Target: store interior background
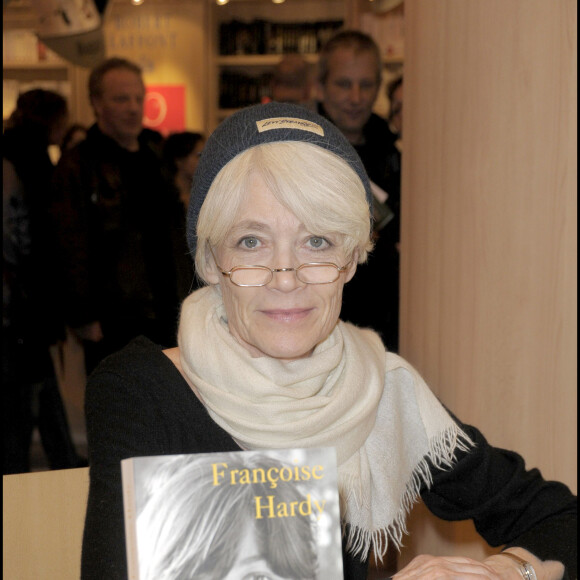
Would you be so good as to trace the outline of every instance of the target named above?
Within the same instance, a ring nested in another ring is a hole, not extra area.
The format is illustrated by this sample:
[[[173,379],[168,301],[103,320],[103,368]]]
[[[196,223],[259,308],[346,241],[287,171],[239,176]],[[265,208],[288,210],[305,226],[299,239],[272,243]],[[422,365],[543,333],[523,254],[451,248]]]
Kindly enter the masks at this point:
[[[189,130],[209,134],[228,112],[219,111],[219,75],[222,70],[236,71],[251,76],[266,74],[280,58],[279,54],[219,56],[219,23],[239,20],[248,22],[259,19],[277,23],[341,21],[347,26],[361,29],[377,38],[384,55],[384,83],[402,71],[404,7],[402,1],[388,11],[378,11],[370,0],[290,0],[277,4],[269,0],[230,0],[226,5],[217,5],[215,0],[143,0],[138,6],[130,0],[100,0],[104,5],[101,24],[105,56],[115,55],[134,60],[142,67],[145,81],[152,99],[152,87],[183,87],[185,96],[182,125],[159,126],[160,117],[153,111],[145,121],[152,129],[156,126],[163,132],[170,130]],[[49,48],[37,49],[38,40],[34,33],[38,26],[33,0],[9,0],[4,11],[4,119],[13,108],[18,89],[31,83],[57,88],[70,99],[73,119],[83,124],[91,124],[93,117],[86,91],[89,68],[76,65],[64,59]],[[388,106],[385,90],[381,90],[376,109],[378,113],[385,114]],[[7,47],[7,34],[16,37],[12,47]],[[316,60],[316,55],[309,52],[306,56],[313,64]]]
[[[402,203],[401,354],[417,367],[438,396],[464,421],[478,425],[492,444],[521,451],[530,466],[539,466],[546,477],[560,480],[577,490],[577,321],[576,244],[577,234],[577,3],[573,0],[471,0],[407,0],[388,10],[393,2],[358,0],[290,0],[278,5],[268,0],[233,0],[221,7],[212,0],[147,0],[136,6],[129,0],[109,0],[101,20],[106,56],[124,56],[141,64],[148,87],[183,87],[183,129],[209,134],[227,112],[219,109],[219,71],[227,67],[258,75],[272,66],[277,57],[223,57],[218,54],[219,22],[233,18],[283,21],[344,20],[345,25],[371,33],[384,52],[384,81],[405,70],[405,89]],[[19,91],[34,85],[58,89],[69,99],[73,120],[89,126],[94,120],[85,90],[90,69],[65,61],[36,43],[34,0],[3,0],[3,116],[6,121]],[[399,562],[403,564],[419,552],[458,554],[480,557],[494,551],[477,538],[472,525],[437,522],[419,505],[409,523],[410,534]],[[73,430],[83,440],[83,376],[74,371],[82,352],[71,343],[68,353],[70,371],[60,378]],[[383,89],[375,111],[384,116],[388,105]]]

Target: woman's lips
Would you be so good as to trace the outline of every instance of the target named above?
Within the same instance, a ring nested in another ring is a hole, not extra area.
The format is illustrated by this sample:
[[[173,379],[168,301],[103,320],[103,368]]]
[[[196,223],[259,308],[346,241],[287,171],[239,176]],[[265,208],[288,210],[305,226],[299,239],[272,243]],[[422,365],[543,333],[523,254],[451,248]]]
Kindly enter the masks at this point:
[[[262,310],[261,312],[269,318],[276,321],[285,322],[294,322],[299,321],[305,318],[309,315],[312,310],[311,308],[295,308],[293,309],[274,309]]]

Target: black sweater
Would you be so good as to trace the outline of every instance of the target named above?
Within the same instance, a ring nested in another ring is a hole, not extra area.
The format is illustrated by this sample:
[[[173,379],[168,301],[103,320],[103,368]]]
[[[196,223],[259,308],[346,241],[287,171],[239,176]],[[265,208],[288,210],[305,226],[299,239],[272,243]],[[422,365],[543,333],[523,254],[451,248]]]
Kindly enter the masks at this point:
[[[241,450],[230,435],[214,422],[179,372],[158,346],[143,337],[131,342],[124,350],[105,359],[89,379],[86,396],[86,410],[90,468],[90,486],[82,554],[82,580],[127,579],[123,516],[120,460],[136,456],[231,451]],[[446,520],[473,519],[478,531],[490,545],[522,546],[543,559],[558,560],[566,564],[566,578],[575,578],[577,565],[576,527],[577,499],[564,484],[545,481],[536,468],[526,472],[523,459],[515,453],[491,447],[476,428],[460,425],[476,445],[471,451],[457,453],[457,462],[452,469],[444,471],[432,467],[433,484],[421,490],[421,496],[428,508],[437,516]],[[345,579],[360,580],[366,577],[366,566],[347,555],[345,559]]]

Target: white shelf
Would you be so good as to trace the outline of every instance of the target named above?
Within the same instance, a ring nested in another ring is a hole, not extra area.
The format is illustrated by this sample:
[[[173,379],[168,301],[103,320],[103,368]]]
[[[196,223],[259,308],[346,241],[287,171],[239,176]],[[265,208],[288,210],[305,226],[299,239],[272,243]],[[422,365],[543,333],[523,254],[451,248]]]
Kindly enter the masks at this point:
[[[216,64],[221,67],[226,66],[236,67],[269,66],[275,66],[281,59],[283,55],[281,54],[269,54],[267,55],[236,55],[218,56],[216,59]],[[318,61],[318,54],[303,54],[304,58],[309,62],[314,63]]]
[[[3,62],[3,71],[20,70],[36,70],[41,71],[45,70],[49,71],[56,70],[61,70],[68,71],[69,65],[65,62],[41,62]]]

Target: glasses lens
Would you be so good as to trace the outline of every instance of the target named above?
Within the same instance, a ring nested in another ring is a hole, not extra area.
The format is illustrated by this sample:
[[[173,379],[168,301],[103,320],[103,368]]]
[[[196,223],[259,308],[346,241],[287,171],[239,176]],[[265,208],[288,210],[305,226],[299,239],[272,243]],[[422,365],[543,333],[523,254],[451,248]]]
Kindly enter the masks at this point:
[[[302,282],[312,284],[318,284],[331,283],[337,280],[339,276],[339,270],[337,266],[330,264],[304,264],[297,269],[297,276]]]
[[[272,273],[267,267],[237,267],[232,270],[230,274],[230,279],[234,284],[242,286],[259,286],[268,284],[272,277]]]

